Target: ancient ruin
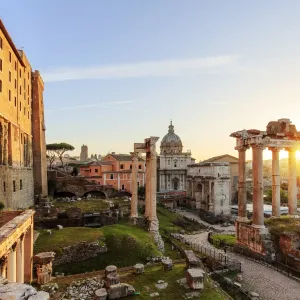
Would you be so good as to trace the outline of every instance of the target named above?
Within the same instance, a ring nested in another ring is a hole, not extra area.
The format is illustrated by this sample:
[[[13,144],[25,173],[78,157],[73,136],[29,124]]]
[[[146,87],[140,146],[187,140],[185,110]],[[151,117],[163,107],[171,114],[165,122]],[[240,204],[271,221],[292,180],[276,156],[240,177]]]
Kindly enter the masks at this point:
[[[2,220],[4,220],[4,224],[0,224],[2,226],[0,230],[0,260],[1,276],[13,282],[23,283],[32,281],[32,269],[33,247],[33,222],[34,210],[28,210],[23,212],[19,211],[14,211],[2,212]]]
[[[137,186],[137,173],[138,167],[137,163],[138,159],[138,155],[141,153],[146,153],[146,189],[145,212],[145,217],[148,222],[148,227],[149,231],[153,231],[158,232],[158,228],[159,224],[156,212],[156,188],[157,184],[156,177],[157,158],[156,147],[156,143],[159,138],[157,137],[152,137],[145,139],[145,143],[134,143],[134,152],[131,153],[132,157],[132,187],[131,210],[131,217],[134,221],[138,216],[138,211],[137,207],[138,203]]]
[[[238,243],[247,247],[253,251],[266,256],[270,256],[270,242],[268,239],[268,231],[264,224],[263,175],[263,150],[267,148],[272,151],[272,216],[276,217],[280,217],[280,181],[279,158],[279,150],[287,150],[289,154],[288,202],[289,212],[289,217],[298,217],[297,212],[297,196],[296,173],[296,150],[300,150],[300,133],[289,119],[280,119],[276,121],[269,122],[265,131],[253,129],[234,132],[230,136],[236,138],[236,145],[235,149],[239,152],[239,179],[238,202],[238,216],[236,224]],[[253,214],[252,225],[248,224],[246,205],[246,150],[252,147],[253,191]]]
[[[51,281],[52,271],[52,263],[54,259],[55,255],[55,252],[43,252],[34,256],[34,262],[36,270],[38,284],[45,284]]]

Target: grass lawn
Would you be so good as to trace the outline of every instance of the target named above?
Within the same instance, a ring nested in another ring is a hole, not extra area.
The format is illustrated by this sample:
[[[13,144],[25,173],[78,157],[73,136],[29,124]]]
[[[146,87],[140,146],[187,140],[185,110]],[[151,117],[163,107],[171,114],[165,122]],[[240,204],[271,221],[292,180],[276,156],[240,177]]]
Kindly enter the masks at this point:
[[[166,230],[170,232],[177,232],[181,230],[182,228],[178,226],[173,223],[176,219],[181,218],[175,213],[173,213],[166,209],[161,207],[157,207],[157,214],[159,221],[159,231],[162,233]]]
[[[159,299],[167,300],[171,300],[182,299],[185,294],[194,290],[187,290],[177,282],[177,280],[185,277],[185,264],[175,264],[172,271],[166,271],[162,270],[161,266],[156,266],[146,269],[144,274],[132,276],[122,277],[120,281],[128,283],[134,286],[135,290],[141,294],[137,296],[126,297],[127,300],[139,299],[143,300],[150,299],[158,299],[156,298],[152,298],[148,295],[155,292],[159,292]],[[194,298],[192,299],[209,300],[224,300],[229,299],[226,295],[212,285],[208,278],[207,280],[206,278],[204,290],[201,293],[200,297]],[[159,280],[163,280],[168,283],[168,287],[164,290],[160,290],[155,287],[155,283]]]
[[[147,257],[163,255],[158,251],[154,242],[150,237],[149,233],[144,230],[137,227],[136,226],[116,224],[117,225],[106,226],[101,228],[91,229],[90,230],[95,232],[95,235],[99,233],[99,237],[103,237],[108,248],[108,252],[106,253],[100,254],[96,257],[81,262],[57,266],[54,271],[62,272],[67,275],[94,271],[103,269],[108,265],[113,264],[119,267],[130,266],[140,262],[145,263]],[[46,244],[51,245],[47,240],[49,236],[42,235],[37,241],[41,244],[48,243]],[[78,236],[74,239],[83,240],[81,234],[81,228],[77,228],[77,232],[74,232],[74,236]],[[53,244],[52,249],[53,250],[57,249],[56,245]],[[61,232],[70,228],[64,228]],[[74,240],[71,236],[69,241]]]
[[[54,231],[52,228],[52,234],[50,235],[44,230],[39,231],[40,234],[34,245],[34,253],[37,253],[47,251],[56,251],[60,252],[60,248],[76,244],[82,241],[91,242],[97,240],[104,235],[100,228],[74,227],[69,227],[62,230],[55,229]]]
[[[219,245],[220,245],[221,240],[222,241],[226,244],[232,246],[236,243],[236,237],[232,235],[224,234],[215,234],[217,235],[213,235],[212,237],[214,244]]]

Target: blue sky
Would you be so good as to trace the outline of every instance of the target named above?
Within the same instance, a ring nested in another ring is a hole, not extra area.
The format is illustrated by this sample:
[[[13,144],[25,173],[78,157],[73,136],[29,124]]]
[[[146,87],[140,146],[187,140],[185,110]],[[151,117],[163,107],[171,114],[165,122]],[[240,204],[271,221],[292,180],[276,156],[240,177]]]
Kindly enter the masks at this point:
[[[140,142],[150,135],[164,137],[171,119],[186,149],[190,149],[197,160],[226,153],[237,155],[234,149],[235,140],[229,137],[230,133],[237,130],[255,128],[263,130],[269,121],[288,116],[300,129],[300,83],[300,1],[248,1],[154,0],[148,1],[134,0],[104,1],[100,0],[74,1],[1,0],[0,5],[0,16],[18,48],[23,47],[34,69],[40,70],[45,82],[44,98],[47,142],[65,141],[75,146],[74,154],[79,154],[81,144],[88,144],[90,153],[105,154],[109,151],[130,152],[134,142]]]

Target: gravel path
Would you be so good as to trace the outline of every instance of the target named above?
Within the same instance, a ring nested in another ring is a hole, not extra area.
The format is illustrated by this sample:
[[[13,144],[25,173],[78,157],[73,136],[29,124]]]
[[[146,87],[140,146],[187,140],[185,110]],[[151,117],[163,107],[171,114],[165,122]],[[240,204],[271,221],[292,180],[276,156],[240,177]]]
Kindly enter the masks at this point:
[[[242,287],[246,290],[253,291],[259,293],[261,297],[265,300],[300,300],[300,282],[294,280],[284,275],[283,274],[265,266],[248,259],[246,257],[230,252],[228,256],[238,260],[242,263],[242,272],[243,276]],[[192,235],[184,235],[185,239],[186,239],[194,243],[201,244],[210,245],[207,241],[208,232],[203,232],[203,233]],[[180,212],[188,217],[198,220],[199,217],[192,213],[188,212]],[[201,224],[204,221],[200,220]],[[228,231],[228,228],[225,230]]]

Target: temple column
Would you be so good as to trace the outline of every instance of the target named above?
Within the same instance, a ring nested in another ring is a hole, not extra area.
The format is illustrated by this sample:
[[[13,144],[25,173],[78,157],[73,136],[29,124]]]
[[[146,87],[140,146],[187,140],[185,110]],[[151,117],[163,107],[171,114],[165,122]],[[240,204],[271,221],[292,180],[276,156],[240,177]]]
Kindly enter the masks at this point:
[[[280,149],[276,147],[277,148],[271,148],[272,154],[272,216],[275,217],[279,217],[280,215],[280,176],[279,159],[279,155]]]
[[[148,218],[150,213],[149,211],[150,207],[151,189],[151,157],[150,153],[146,153],[146,188],[145,205],[145,216],[147,220]]]
[[[20,283],[24,283],[24,235],[22,236],[21,237],[17,247],[17,282]]]
[[[246,222],[248,221],[247,214],[247,202],[246,181],[246,153],[247,147],[242,147],[238,148],[239,159],[238,168],[239,175],[238,180],[238,216],[237,221],[240,222]]]
[[[138,173],[138,154],[134,152],[131,152],[132,161],[132,165],[131,190],[132,194],[131,201],[131,213],[130,217],[133,218],[137,218],[138,216],[138,186],[137,179]]]
[[[265,228],[264,223],[264,212],[263,189],[263,152],[264,146],[261,144],[253,144],[252,147],[252,152],[253,158],[252,162],[253,178],[253,222],[252,226],[256,228],[261,228],[261,229]]]
[[[288,149],[289,154],[289,158],[288,162],[289,166],[288,189],[288,197],[289,215],[293,216],[298,214],[297,213],[297,191],[296,170],[296,149],[292,148]]]
[[[212,211],[212,187],[211,186],[212,182],[210,180],[209,182],[209,204],[208,202],[209,207],[209,211]]]
[[[33,216],[32,218],[32,222],[27,231],[25,234],[24,241],[24,281],[30,283],[31,283],[32,279],[33,259]]]
[[[152,231],[158,231],[158,222],[156,208],[156,201],[157,203],[156,197],[157,183],[156,179],[157,159],[157,155],[155,151],[155,144],[150,146],[154,146],[151,152],[150,153],[151,156],[150,161],[151,173],[150,182],[150,186],[151,192],[150,191],[149,211],[149,217],[150,225],[149,230]]]
[[[7,279],[13,282],[16,282],[17,278],[16,277],[16,245],[15,243],[12,247],[10,252],[8,256],[7,273]]]
[[[117,173],[117,180],[118,192],[120,189],[120,175],[121,174]]]

